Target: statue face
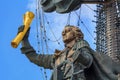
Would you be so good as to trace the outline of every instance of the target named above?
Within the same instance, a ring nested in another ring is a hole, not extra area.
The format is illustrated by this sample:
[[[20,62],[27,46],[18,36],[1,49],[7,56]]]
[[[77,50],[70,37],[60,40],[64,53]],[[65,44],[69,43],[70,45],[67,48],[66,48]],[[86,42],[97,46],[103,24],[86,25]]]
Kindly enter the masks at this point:
[[[72,27],[65,27],[65,28],[62,33],[62,35],[64,43],[68,43],[73,40],[75,39],[74,32],[72,29]]]

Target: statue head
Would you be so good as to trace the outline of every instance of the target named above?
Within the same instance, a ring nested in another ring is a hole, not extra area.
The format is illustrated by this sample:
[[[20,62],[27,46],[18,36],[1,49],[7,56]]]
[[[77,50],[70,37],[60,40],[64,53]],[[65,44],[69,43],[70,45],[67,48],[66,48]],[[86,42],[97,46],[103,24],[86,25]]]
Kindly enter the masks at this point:
[[[65,26],[64,31],[63,29],[62,35],[64,43],[66,43],[66,44],[74,40],[84,39],[83,38],[84,36],[82,32],[79,28],[74,26],[68,25],[69,26]]]

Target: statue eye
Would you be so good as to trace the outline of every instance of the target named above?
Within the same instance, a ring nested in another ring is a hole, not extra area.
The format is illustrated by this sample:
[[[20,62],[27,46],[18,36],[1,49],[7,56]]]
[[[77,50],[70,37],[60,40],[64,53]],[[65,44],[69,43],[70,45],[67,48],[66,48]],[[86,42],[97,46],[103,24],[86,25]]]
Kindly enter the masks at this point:
[[[72,30],[70,28],[65,31],[66,32],[70,32]]]
[[[70,30],[72,29],[68,29],[68,32],[72,31]]]
[[[65,35],[65,31],[64,32],[63,30],[62,35]]]
[[[77,32],[82,32],[80,30],[76,29]]]
[[[70,27],[69,29],[65,29],[62,33],[62,35],[65,35],[66,33],[71,31],[72,29]]]

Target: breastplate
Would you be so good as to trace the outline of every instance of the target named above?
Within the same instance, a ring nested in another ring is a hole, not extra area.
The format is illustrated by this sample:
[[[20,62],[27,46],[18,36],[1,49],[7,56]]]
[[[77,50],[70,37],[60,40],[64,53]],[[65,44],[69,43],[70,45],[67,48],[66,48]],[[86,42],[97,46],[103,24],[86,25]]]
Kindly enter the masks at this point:
[[[76,61],[74,61],[73,57],[74,59],[73,55],[77,56],[74,54],[76,54],[74,49],[73,48],[68,51],[65,51],[59,55],[57,59],[55,61],[55,67],[57,71],[58,72],[55,74],[59,74],[58,77],[60,74],[59,75],[60,72],[63,77],[63,80],[66,80],[68,79],[71,80],[69,79],[74,80],[79,80],[80,79],[81,80],[85,80],[84,77],[85,79],[84,75],[84,71],[83,73],[84,66],[78,62]],[[77,78],[79,77],[79,79]],[[79,76],[78,75],[79,73]]]

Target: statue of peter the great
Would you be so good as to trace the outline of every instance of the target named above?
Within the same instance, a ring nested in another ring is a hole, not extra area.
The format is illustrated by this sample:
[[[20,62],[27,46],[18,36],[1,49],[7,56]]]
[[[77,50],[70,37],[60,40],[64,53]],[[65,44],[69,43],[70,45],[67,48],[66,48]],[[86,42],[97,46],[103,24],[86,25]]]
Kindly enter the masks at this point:
[[[22,46],[21,50],[24,55],[25,53],[25,55],[29,60],[37,65],[48,69],[52,69],[53,71],[53,73],[51,77],[51,80],[118,80],[118,76],[117,76],[120,72],[120,63],[115,63],[117,62],[112,61],[112,59],[106,55],[101,53],[101,54],[96,52],[90,48],[90,47],[87,41],[84,40],[84,36],[82,32],[79,28],[74,26],[69,25],[65,27],[62,33],[63,41],[65,45],[65,47],[64,49],[60,51],[61,50],[55,50],[55,53],[51,54],[37,54],[36,52],[30,44],[28,39],[30,28],[28,31],[22,41]],[[25,26],[21,26],[18,30],[18,33],[22,31],[24,27]]]

